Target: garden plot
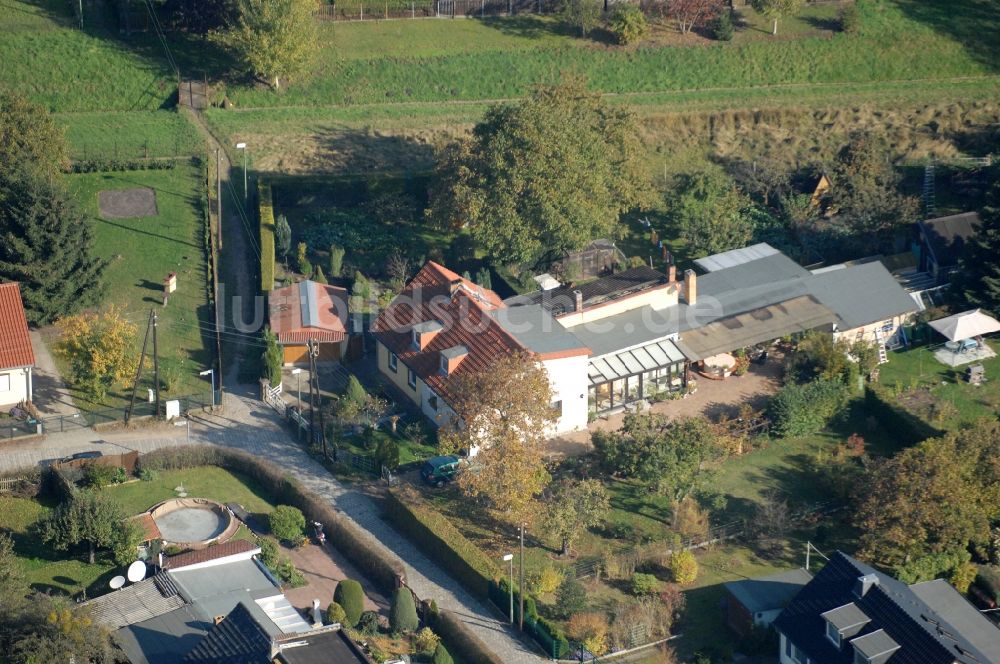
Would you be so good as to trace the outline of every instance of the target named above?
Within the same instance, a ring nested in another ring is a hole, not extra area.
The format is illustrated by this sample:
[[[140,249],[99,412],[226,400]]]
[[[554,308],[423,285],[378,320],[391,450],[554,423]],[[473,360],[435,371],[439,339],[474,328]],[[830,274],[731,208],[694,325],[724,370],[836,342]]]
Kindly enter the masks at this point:
[[[116,190],[104,190],[99,192],[98,201],[100,216],[106,219],[121,219],[158,216],[155,190],[148,187],[137,187],[128,189]]]

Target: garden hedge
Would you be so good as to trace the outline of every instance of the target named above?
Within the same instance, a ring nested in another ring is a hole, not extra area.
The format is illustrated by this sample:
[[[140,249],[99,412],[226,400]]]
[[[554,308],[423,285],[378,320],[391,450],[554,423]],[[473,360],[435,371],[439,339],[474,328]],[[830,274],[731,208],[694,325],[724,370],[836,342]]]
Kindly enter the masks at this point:
[[[442,638],[442,642],[447,644],[448,652],[466,664],[504,664],[502,660],[494,655],[478,636],[471,632],[460,619],[450,612],[442,610],[435,614],[430,614],[430,627]]]
[[[272,193],[270,183],[258,182],[260,242],[260,259],[261,291],[268,292],[273,289],[275,278],[275,221],[273,211]]]
[[[865,410],[868,415],[875,418],[886,430],[891,431],[898,440],[909,447],[929,438],[938,437],[944,433],[912,413],[907,411],[896,403],[894,399],[883,386],[876,384],[868,384],[865,391]]]
[[[160,449],[140,456],[138,469],[159,470],[180,469],[201,466],[216,466],[239,474],[255,482],[270,495],[274,502],[292,505],[302,510],[307,519],[321,523],[330,542],[367,576],[388,596],[397,586],[398,579],[404,577],[404,569],[398,561],[391,557],[364,531],[329,505],[328,501],[305,489],[276,465],[241,451],[208,445],[193,445]]]
[[[491,581],[500,577],[500,571],[494,562],[474,544],[461,534],[448,518],[425,503],[416,491],[410,487],[400,486],[388,491],[387,517],[398,529],[410,538],[433,560],[446,569],[475,596],[487,600]]]

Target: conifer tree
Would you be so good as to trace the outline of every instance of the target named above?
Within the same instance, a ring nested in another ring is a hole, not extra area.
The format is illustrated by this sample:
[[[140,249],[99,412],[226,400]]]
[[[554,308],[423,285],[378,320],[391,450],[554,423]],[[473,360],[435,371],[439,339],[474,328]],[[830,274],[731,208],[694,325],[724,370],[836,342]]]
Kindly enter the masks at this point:
[[[952,280],[957,294],[969,307],[980,307],[995,315],[1000,315],[1000,234],[1000,182],[993,185],[984,207],[980,212],[981,223],[965,249],[959,263],[959,268]]]

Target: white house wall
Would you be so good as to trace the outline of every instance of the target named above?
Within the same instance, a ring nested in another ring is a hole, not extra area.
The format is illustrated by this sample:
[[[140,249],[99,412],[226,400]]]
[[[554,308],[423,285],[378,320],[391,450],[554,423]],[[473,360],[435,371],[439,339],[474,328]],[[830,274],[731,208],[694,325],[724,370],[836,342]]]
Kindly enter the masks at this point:
[[[0,370],[0,407],[4,407],[16,405],[21,402],[31,400],[31,367],[26,367]]]
[[[552,387],[553,401],[562,401],[562,414],[549,433],[551,435],[584,429],[587,425],[588,415],[587,389],[588,385],[588,357],[585,355],[565,358],[546,360],[541,362],[547,373]]]

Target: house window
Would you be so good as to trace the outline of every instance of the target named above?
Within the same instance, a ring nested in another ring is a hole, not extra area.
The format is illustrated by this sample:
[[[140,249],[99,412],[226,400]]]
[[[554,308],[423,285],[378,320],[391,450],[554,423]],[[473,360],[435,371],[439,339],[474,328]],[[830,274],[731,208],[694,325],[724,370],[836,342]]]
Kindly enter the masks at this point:
[[[407,380],[408,386],[412,389],[416,390],[416,374],[412,369],[408,369]]]
[[[449,372],[448,369],[448,358],[442,354],[439,359],[439,369],[440,373],[447,376]]]
[[[783,636],[785,647],[785,655],[790,658],[792,657],[792,652],[793,646],[791,641]]]
[[[826,634],[828,639],[839,649],[841,645],[841,634],[832,623],[826,622]]]
[[[562,401],[557,399],[550,404],[550,409],[554,417],[558,418],[562,416],[563,412]]]
[[[388,363],[389,368],[392,372],[396,373],[398,369],[398,357],[395,353],[389,352]]]
[[[436,412],[438,409],[438,398],[435,394],[435,396],[431,396],[428,400],[428,404],[431,409]]]
[[[418,350],[420,349],[420,336],[416,329],[412,329],[411,332],[411,339],[413,347]]]
[[[791,656],[794,661],[800,664],[808,664],[808,659],[806,655],[799,648],[793,644],[791,644],[792,654]]]
[[[5,373],[0,375],[0,391],[6,392],[10,390],[11,381],[10,380],[10,373]]]

